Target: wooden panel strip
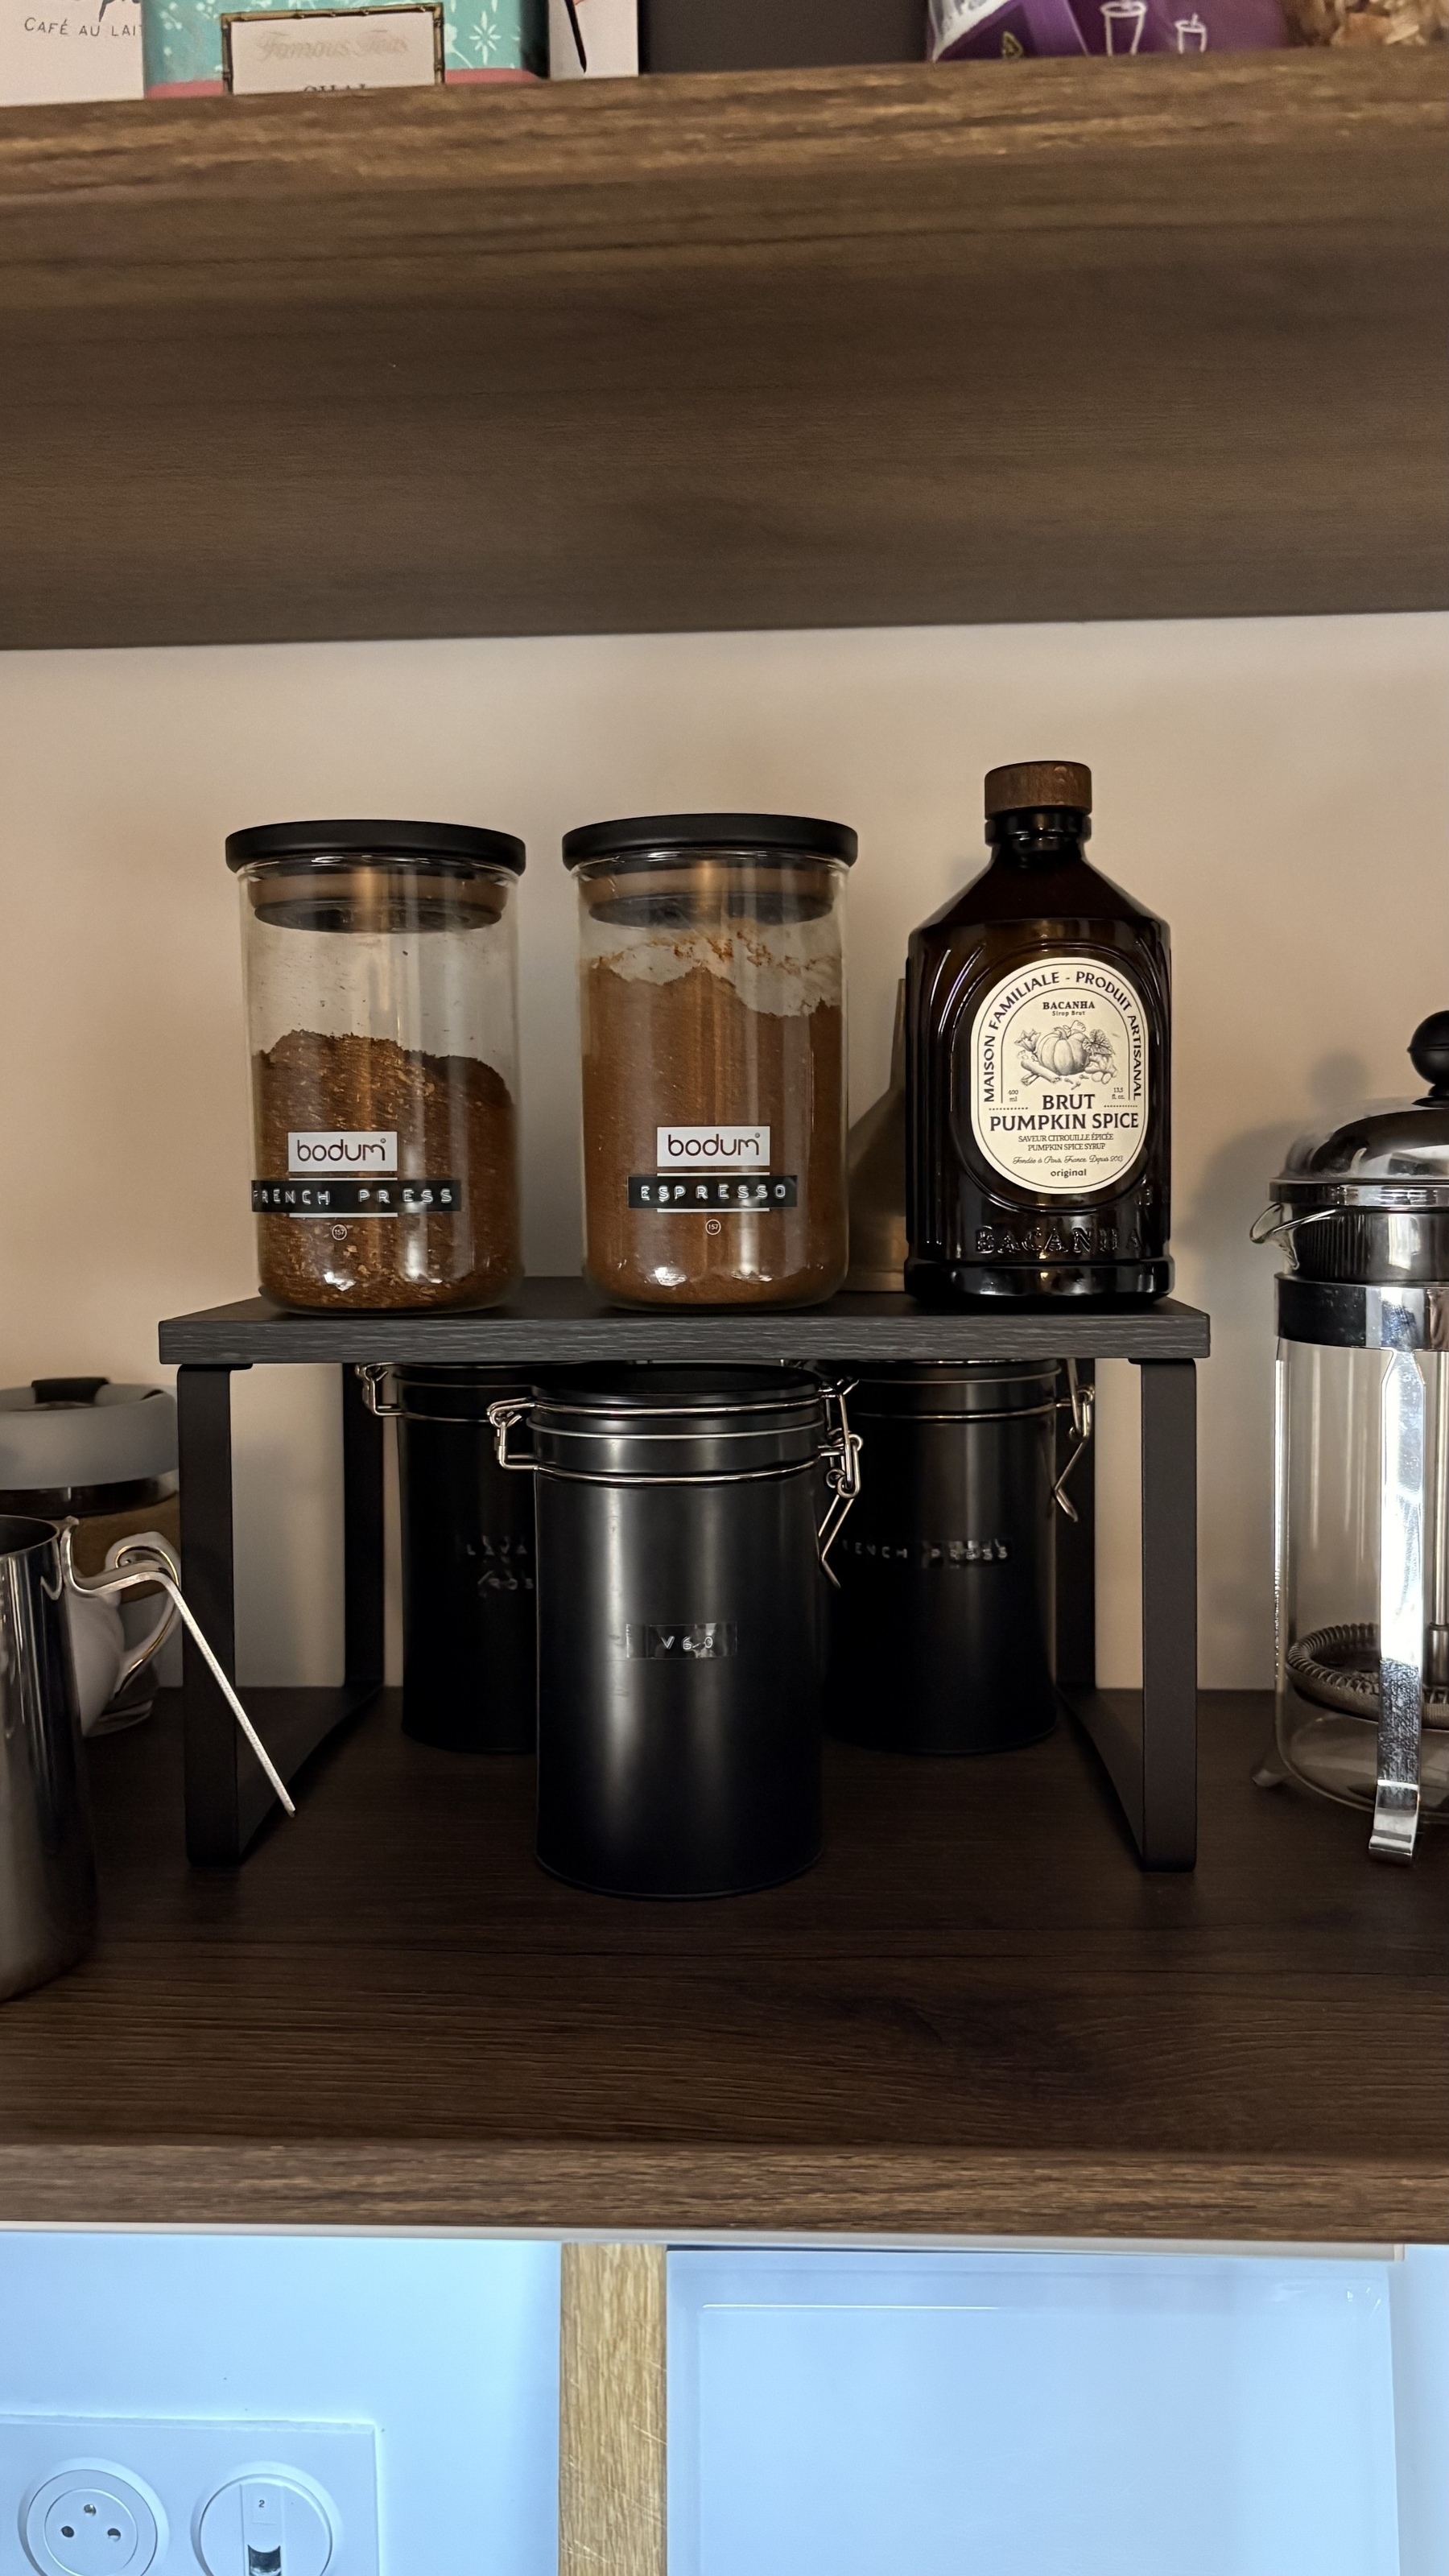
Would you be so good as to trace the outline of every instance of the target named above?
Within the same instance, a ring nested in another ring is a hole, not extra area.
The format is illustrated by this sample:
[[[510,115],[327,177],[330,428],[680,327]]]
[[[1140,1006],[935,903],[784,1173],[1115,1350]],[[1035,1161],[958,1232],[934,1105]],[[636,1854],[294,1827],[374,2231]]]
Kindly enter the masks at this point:
[[[663,2246],[580,2242],[562,2248],[560,2373],[559,2576],[665,2576],[666,2253]]]

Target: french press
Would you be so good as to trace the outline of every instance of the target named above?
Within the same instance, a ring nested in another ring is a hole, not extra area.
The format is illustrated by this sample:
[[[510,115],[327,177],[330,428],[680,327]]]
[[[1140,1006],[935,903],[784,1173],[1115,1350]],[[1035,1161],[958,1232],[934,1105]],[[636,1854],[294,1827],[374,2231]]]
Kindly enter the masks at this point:
[[[1418,1026],[1408,1052],[1427,1089],[1416,1101],[1369,1107],[1328,1133],[1305,1136],[1292,1149],[1253,1238],[1283,1243],[1291,1267],[1279,1277],[1275,1473],[1278,1752],[1289,1773],[1325,1795],[1372,1811],[1371,1853],[1407,1863],[1413,1856],[1420,1814],[1449,1810],[1449,1010]]]

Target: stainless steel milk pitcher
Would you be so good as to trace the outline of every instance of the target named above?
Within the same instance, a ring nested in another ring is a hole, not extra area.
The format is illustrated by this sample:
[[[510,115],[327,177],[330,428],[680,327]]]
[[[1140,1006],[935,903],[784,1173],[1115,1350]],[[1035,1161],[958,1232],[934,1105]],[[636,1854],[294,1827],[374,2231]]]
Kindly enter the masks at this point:
[[[9,1516],[0,1518],[0,2000],[25,1991],[69,1967],[89,1946],[94,1926],[95,1890],[81,1738],[56,1527],[48,1522]]]
[[[95,1882],[78,1697],[66,1609],[67,1589],[85,1597],[154,1586],[167,1595],[188,1627],[287,1812],[295,1812],[287,1791],[182,1596],[171,1557],[150,1543],[127,1548],[116,1565],[90,1578],[76,1574],[71,1555],[71,1526],[28,1517],[0,1516],[0,2002],[25,1992],[72,1966],[89,1948],[95,1925]]]

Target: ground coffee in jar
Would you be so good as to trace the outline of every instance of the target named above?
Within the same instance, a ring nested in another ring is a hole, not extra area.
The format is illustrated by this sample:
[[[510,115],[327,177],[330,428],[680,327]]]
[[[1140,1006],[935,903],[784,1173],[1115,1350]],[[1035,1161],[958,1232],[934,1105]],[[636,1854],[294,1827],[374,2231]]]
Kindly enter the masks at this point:
[[[604,1294],[633,1304],[808,1304],[837,1290],[846,1271],[844,1016],[839,898],[857,839],[844,825],[756,814],[642,818],[588,827],[567,836],[563,855],[580,883],[586,1274]]]
[[[312,1309],[487,1306],[505,1295],[519,1276],[515,960],[509,892],[525,861],[522,845],[505,834],[432,824],[329,822],[266,827],[230,836],[227,863],[240,874],[256,1156],[253,1190],[262,1289],[284,1304]]]

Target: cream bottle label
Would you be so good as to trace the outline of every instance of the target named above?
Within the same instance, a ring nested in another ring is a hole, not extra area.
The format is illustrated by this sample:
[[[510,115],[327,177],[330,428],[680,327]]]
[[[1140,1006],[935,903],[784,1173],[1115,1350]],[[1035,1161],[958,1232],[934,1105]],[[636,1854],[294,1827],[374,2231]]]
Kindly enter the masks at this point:
[[[1146,1014],[1135,986],[1114,964],[1099,958],[1048,954],[1037,957],[994,985],[977,1013],[971,1043],[971,1123],[977,1146],[993,1171],[1035,1195],[1075,1199],[1113,1185],[1135,1164],[1146,1141],[1149,1099],[1149,1047]]]

